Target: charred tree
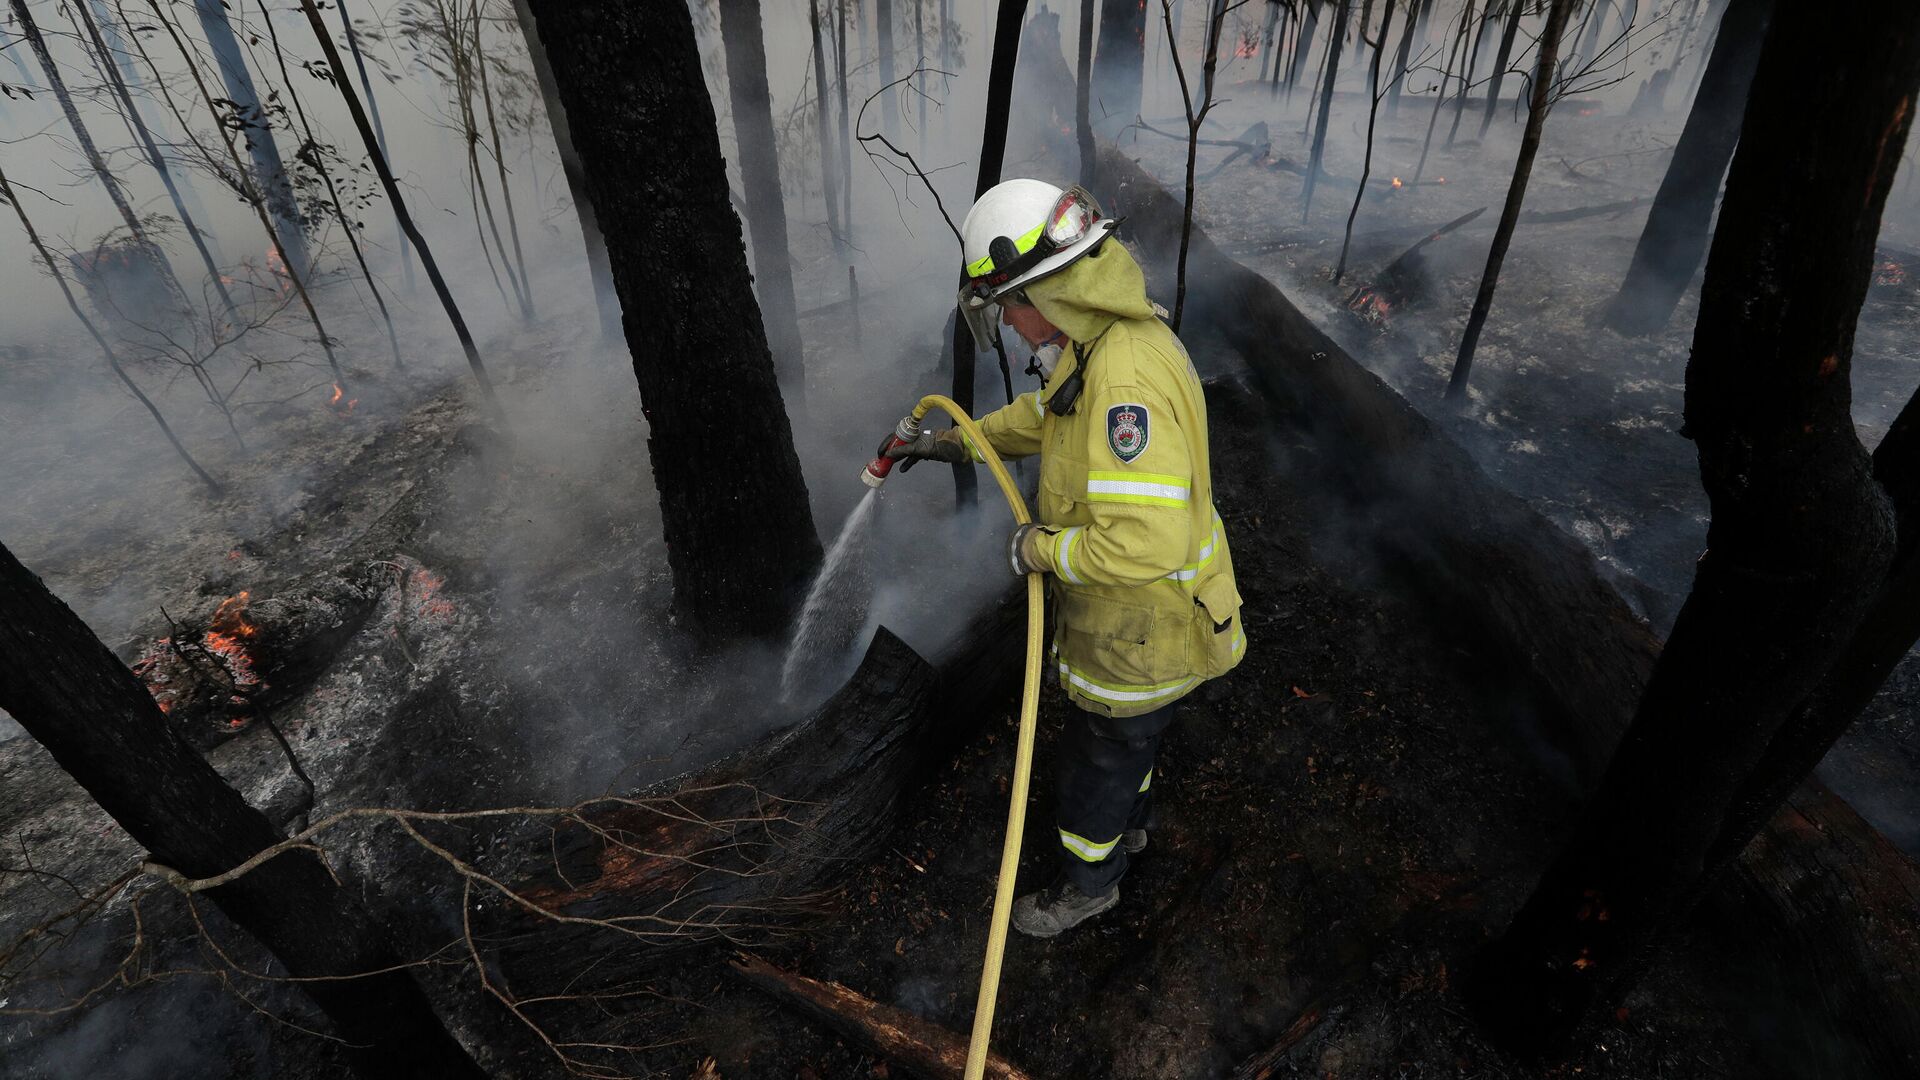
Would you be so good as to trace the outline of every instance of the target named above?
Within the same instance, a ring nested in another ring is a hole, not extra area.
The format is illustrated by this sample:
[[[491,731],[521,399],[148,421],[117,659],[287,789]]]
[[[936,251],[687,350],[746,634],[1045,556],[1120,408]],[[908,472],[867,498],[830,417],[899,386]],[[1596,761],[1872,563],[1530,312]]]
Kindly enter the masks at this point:
[[[409,212],[387,158],[379,149],[377,138],[361,102],[348,82],[343,62],[327,31],[313,0],[300,0],[300,6],[322,50],[335,86],[341,95],[397,218],[418,251],[433,288],[452,324],[480,391],[485,405],[496,421],[504,426],[505,418],[474,340],[437,264]]]
[[[1322,0],[1306,0],[1306,10],[1296,35],[1296,41],[1287,78],[1290,102],[1292,90],[1297,84],[1310,55],[1312,40],[1317,28]]]
[[[822,190],[828,227],[837,257],[844,258],[845,247],[839,214],[840,205],[836,187],[832,131],[829,120],[829,97],[823,36],[819,8],[820,0],[809,0],[809,14],[813,45],[813,64],[816,106],[816,133],[820,159]]]
[[[712,103],[706,96],[690,13],[680,0],[566,2],[529,0],[604,229],[650,435],[651,462],[661,501],[677,617],[710,639],[783,635],[822,554],[752,286],[737,218],[732,210]],[[712,454],[723,445],[735,448],[724,476],[715,476]]]
[[[1444,147],[1451,149],[1454,144],[1463,118],[1465,105],[1470,89],[1478,73],[1478,65],[1492,15],[1493,0],[1488,0],[1480,12],[1477,29],[1473,34],[1471,47],[1468,51],[1459,91],[1454,100],[1454,115]]]
[[[837,0],[838,25],[835,37],[839,115],[840,178],[841,184],[841,219],[845,245],[852,247],[854,232],[852,202],[853,179],[851,159],[852,137],[850,119],[848,71],[848,30],[847,19],[850,0]]]
[[[756,281],[769,344],[783,394],[790,402],[803,403],[805,396],[803,356],[788,243],[786,217],[766,72],[766,57],[758,0],[722,0],[719,6],[731,104],[745,195]],[[882,33],[883,61],[891,67],[886,45],[891,33]],[[890,71],[882,79],[892,82]]]
[[[1000,0],[998,5],[975,197],[976,201],[999,182],[1003,166],[1018,49],[1027,0]],[[954,362],[953,400],[969,413],[973,413],[976,346],[964,320],[955,317],[952,328],[952,355]],[[963,507],[973,504],[977,490],[977,474],[970,464],[953,465],[957,504]],[[1010,391],[1011,377],[1004,349],[996,346],[1001,368]],[[1138,60],[1134,69],[1136,95],[1138,84]],[[959,284],[966,284],[963,272]]]
[[[144,687],[75,614],[5,549],[0,546],[0,708],[4,708],[159,863],[189,878],[216,878],[285,838],[262,813],[248,804],[174,729]],[[334,1025],[357,1074],[367,1078],[468,1077],[479,1080],[485,1075],[447,1031],[375,922],[313,852],[294,849],[206,892],[208,899],[275,954]]]
[[[305,276],[311,269],[303,222],[289,173],[285,169],[272,129],[228,18],[223,0],[194,0],[194,7],[226,92],[227,103],[234,113],[232,122],[243,131],[247,150],[251,156],[256,184],[262,193],[289,270]]]
[[[305,138],[300,152],[313,164],[326,186],[331,209],[340,223],[363,279],[383,320],[396,369],[405,367],[397,337],[397,333],[380,288],[365,258],[355,222],[350,216],[298,95],[293,92],[284,54],[277,37],[277,32],[263,0],[256,0],[283,83],[288,88],[294,114]]]
[[[1755,69],[1774,0],[1733,0],[1725,13],[1704,77],[1620,289],[1601,316],[1604,325],[1624,335],[1647,335],[1665,327],[1707,250],[1709,229],[1724,174],[1735,150]]]
[[[569,194],[579,222],[603,337],[609,341],[618,340],[622,332],[620,302],[613,283],[606,245],[592,202],[587,193],[583,168],[573,143],[565,109],[560,100],[546,52],[539,40],[526,0],[514,0],[515,13],[526,44]],[[384,140],[379,144],[384,155]]]
[[[1497,50],[1489,83],[1485,109],[1479,135],[1483,142],[1499,107],[1499,96],[1526,4],[1521,0],[1510,0],[1510,7],[1505,27]]]
[[[1532,81],[1528,117],[1510,186],[1446,392],[1447,399],[1457,399],[1464,395],[1479,337],[1487,319],[1505,257],[1523,205],[1533,163],[1551,104],[1559,43],[1576,0],[1554,0],[1537,45],[1538,57]]]
[[[1343,279],[1351,243],[1353,228],[1370,176],[1376,123],[1381,97],[1379,78],[1382,54],[1391,28],[1394,9],[1394,0],[1385,0],[1382,21],[1369,72],[1369,113],[1363,167],[1357,190],[1346,221],[1343,242],[1334,277],[1336,285]]]
[[[1090,120],[1091,75],[1095,13],[1098,0],[1080,0],[1080,7],[1076,47],[1076,79],[1075,122],[1076,141],[1079,157],[1079,183],[1090,191],[1094,189],[1097,163],[1095,141]]]
[[[1427,10],[1431,7],[1432,0],[1413,0],[1403,32],[1387,94],[1387,115],[1389,119],[1396,118],[1402,89],[1407,73],[1417,29],[1423,24]]]
[[[1799,736],[1793,715],[1819,693],[1865,626],[1896,557],[1894,516],[1850,416],[1849,368],[1855,324],[1870,280],[1875,240],[1920,89],[1920,6],[1814,10],[1782,4],[1765,38],[1708,265],[1687,379],[1686,432],[1696,442],[1712,514],[1706,554],[1630,728],[1576,831],[1504,936],[1487,951],[1473,989],[1475,1009],[1500,1037],[1519,1046],[1554,1046],[1596,1008],[1625,992],[1665,933],[1684,915],[1715,852],[1742,845],[1744,827],[1728,831],[1739,800],[1799,780],[1806,754],[1769,752]],[[1902,628],[1865,631],[1883,640]]]
[[[1094,103],[1101,119],[1116,116],[1129,123],[1139,114],[1141,106],[1145,39],[1147,20],[1144,0],[1102,0],[1099,23],[1098,46],[1092,65]]]
[[[878,54],[881,87],[891,87],[895,80],[895,60],[892,0],[875,0],[875,35]],[[898,100],[896,90],[888,88],[881,96],[883,131],[890,139],[898,136]]]
[[[1458,28],[1454,36],[1436,93],[1422,145],[1422,149],[1414,173],[1414,183],[1418,184],[1423,176],[1439,114],[1447,97],[1447,87],[1453,73],[1454,65],[1459,59],[1473,11],[1472,0],[1468,1],[1462,12]]]
[[[335,0],[344,37],[352,54],[381,153],[388,154],[387,145],[377,97],[373,91],[367,65],[358,42],[358,38],[347,11],[346,0]],[[402,261],[405,286],[410,295],[415,287],[413,264],[409,242],[405,231],[395,220],[396,238]],[[537,72],[544,61],[536,51],[533,55],[533,62]],[[564,166],[565,154],[563,150],[562,157]]]
[[[1334,24],[1328,43],[1328,53],[1314,134],[1303,192],[1302,221],[1306,221],[1310,212],[1311,204],[1321,173],[1333,91],[1352,0],[1337,0],[1337,10]]]

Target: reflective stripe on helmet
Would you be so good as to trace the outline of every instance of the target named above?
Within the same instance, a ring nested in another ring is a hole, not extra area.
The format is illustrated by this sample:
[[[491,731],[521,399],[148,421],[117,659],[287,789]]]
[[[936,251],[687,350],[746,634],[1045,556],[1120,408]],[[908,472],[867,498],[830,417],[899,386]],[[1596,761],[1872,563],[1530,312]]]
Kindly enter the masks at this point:
[[[1017,254],[1024,255],[1032,251],[1049,223],[1043,222],[1013,241]],[[966,275],[971,278],[980,278],[991,274],[996,268],[991,253],[967,265],[965,269]]]

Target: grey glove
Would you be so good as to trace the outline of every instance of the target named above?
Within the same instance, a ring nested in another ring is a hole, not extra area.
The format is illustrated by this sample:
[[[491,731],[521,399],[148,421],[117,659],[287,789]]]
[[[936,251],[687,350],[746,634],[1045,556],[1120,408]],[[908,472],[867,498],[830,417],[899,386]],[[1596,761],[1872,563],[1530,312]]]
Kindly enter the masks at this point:
[[[883,444],[881,451],[886,457],[902,461],[901,472],[909,471],[919,460],[927,459],[956,464],[970,462],[972,457],[956,427],[937,432],[923,431],[912,441],[888,448]]]
[[[1008,549],[1009,565],[1014,575],[1023,577],[1028,574],[1050,572],[1053,568],[1047,554],[1047,543],[1057,530],[1048,529],[1038,524],[1029,522],[1017,526],[1010,538]]]

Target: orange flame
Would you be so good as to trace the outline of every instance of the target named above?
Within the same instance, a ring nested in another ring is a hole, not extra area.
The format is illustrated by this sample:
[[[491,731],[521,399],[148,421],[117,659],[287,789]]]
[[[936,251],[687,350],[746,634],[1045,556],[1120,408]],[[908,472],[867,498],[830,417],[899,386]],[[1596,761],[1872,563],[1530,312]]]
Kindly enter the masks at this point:
[[[1401,178],[1396,176],[1392,178],[1391,185],[1393,189],[1399,189],[1404,186]]]

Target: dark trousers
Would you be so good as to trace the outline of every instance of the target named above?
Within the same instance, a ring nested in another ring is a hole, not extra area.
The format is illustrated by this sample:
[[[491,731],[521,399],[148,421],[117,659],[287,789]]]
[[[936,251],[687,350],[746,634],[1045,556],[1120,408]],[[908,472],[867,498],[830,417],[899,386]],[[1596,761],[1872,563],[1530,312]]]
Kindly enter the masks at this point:
[[[1078,710],[1068,721],[1060,743],[1056,782],[1056,817],[1064,875],[1088,896],[1106,894],[1127,871],[1127,855],[1119,843],[1123,830],[1145,828],[1151,808],[1153,763],[1161,737],[1177,716],[1178,702],[1148,713],[1126,718],[1113,718]]]

